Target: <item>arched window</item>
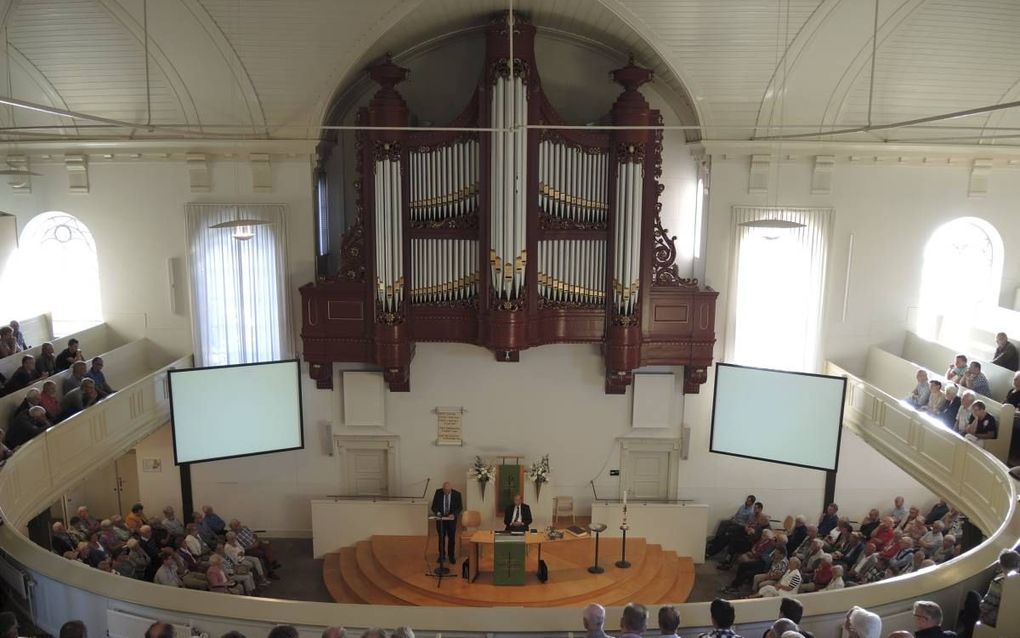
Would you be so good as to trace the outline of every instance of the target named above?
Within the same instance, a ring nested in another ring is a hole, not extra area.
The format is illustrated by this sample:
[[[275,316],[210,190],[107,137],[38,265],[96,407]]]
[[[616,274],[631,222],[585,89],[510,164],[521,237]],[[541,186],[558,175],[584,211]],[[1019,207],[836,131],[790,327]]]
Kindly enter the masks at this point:
[[[944,224],[934,232],[926,245],[923,258],[918,323],[918,333],[925,338],[934,339],[945,338],[940,332],[941,325],[971,326],[978,309],[998,306],[1003,269],[1003,242],[997,230],[985,220],[973,217],[961,217]]]
[[[89,229],[77,218],[64,212],[50,211],[36,216],[26,224],[20,236],[19,247],[9,270],[11,274],[6,289],[12,292],[11,314],[18,319],[48,312],[52,313],[54,335],[65,335],[102,321],[98,262],[95,242]]]

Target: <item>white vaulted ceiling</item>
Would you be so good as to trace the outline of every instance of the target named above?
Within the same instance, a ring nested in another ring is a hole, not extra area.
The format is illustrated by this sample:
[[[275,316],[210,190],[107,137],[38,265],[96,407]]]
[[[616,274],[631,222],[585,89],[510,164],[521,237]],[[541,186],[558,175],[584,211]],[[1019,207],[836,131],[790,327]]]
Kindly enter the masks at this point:
[[[316,139],[333,97],[358,79],[364,67],[388,51],[400,56],[430,40],[479,26],[508,4],[508,0],[9,0],[0,0],[6,47],[0,94],[31,104],[129,123],[135,128],[116,127],[19,108],[0,108],[0,121],[9,139],[126,137],[245,136]],[[909,120],[1020,100],[1020,0],[513,0],[514,7],[528,14],[541,31],[566,33],[636,56],[638,62],[654,68],[663,92],[686,121],[704,126],[699,136],[706,139],[747,139],[777,134],[812,133]],[[1017,144],[1020,133],[1020,109],[1015,108],[909,127],[849,133],[833,139]],[[872,57],[876,5],[878,39]]]

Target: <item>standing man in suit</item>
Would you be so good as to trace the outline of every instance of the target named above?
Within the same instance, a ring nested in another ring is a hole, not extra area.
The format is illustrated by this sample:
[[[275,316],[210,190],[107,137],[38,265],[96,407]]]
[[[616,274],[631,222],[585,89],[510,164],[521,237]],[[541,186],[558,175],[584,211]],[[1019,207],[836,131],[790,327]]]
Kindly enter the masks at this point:
[[[457,520],[463,508],[461,493],[452,489],[450,482],[444,482],[442,488],[436,491],[432,502],[431,509],[434,515],[441,517],[436,522],[438,536],[440,563],[446,556],[452,564],[456,562],[455,553]],[[446,541],[446,547],[444,547],[444,537]]]
[[[523,504],[523,500],[521,494],[516,494],[513,498],[513,504],[508,506],[505,510],[504,517],[505,530],[512,532],[516,531],[521,532],[528,530],[533,520],[529,505]]]

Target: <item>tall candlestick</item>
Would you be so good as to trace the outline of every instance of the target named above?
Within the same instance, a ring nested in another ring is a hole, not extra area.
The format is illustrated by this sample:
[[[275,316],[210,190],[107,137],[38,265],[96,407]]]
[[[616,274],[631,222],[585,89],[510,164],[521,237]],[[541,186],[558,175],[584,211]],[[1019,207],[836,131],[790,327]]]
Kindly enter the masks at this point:
[[[623,497],[622,502],[624,507],[626,507],[627,501],[627,490],[624,490],[623,493]]]

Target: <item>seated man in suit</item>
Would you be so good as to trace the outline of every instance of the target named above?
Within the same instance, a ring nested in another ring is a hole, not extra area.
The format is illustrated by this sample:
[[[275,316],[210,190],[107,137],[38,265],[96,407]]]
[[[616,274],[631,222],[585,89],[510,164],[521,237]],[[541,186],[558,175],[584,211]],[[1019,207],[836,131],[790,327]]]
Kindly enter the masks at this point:
[[[506,531],[516,532],[523,532],[528,530],[533,520],[529,506],[523,503],[522,495],[516,494],[513,498],[513,504],[508,506],[505,510],[504,517],[504,522]]]
[[[463,508],[461,493],[452,489],[450,482],[444,482],[442,488],[436,491],[431,506],[432,513],[441,519],[436,520],[438,536],[440,562],[448,557],[450,563],[456,563],[455,554],[457,521]],[[443,541],[445,536],[447,543],[445,548]]]

